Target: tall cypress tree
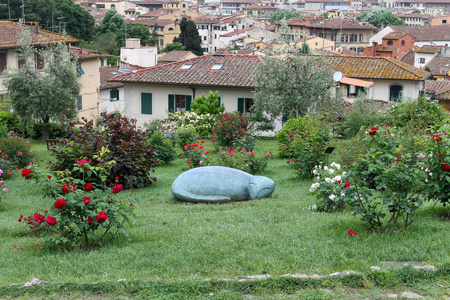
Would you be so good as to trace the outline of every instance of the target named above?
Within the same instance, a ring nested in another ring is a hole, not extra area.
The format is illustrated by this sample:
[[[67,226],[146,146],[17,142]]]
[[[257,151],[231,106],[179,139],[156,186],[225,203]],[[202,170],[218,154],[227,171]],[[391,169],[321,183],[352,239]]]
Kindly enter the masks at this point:
[[[191,51],[198,56],[203,55],[203,50],[201,46],[201,38],[199,34],[196,26],[194,22],[183,17],[180,23],[180,34],[178,38],[174,38],[173,43],[178,42],[185,46],[186,51]]]

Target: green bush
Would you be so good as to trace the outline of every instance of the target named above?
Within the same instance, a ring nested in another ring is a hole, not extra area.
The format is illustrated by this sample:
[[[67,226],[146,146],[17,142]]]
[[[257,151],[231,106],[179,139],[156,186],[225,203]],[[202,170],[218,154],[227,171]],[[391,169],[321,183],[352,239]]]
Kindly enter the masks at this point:
[[[273,154],[269,151],[260,156],[256,156],[253,151],[249,150],[242,149],[238,151],[231,149],[223,149],[220,156],[219,165],[228,167],[238,169],[251,174],[262,173],[266,169],[269,159],[273,158]]]
[[[3,153],[8,156],[8,161],[13,165],[11,166],[20,168],[28,165],[28,164],[32,159],[31,150],[31,144],[27,141],[19,137],[12,135],[14,136],[8,137],[0,138],[0,148]]]
[[[171,141],[165,139],[161,132],[157,131],[155,131],[149,140],[149,144],[152,146],[154,151],[156,155],[156,158],[165,163],[167,163],[173,160],[175,156],[175,152]]]
[[[26,136],[32,139],[39,140],[43,138],[44,132],[44,123],[42,122],[33,122],[27,126],[26,132]],[[49,139],[53,139],[62,137],[66,137],[65,134],[64,130],[62,129],[63,125],[62,124],[54,123],[50,123],[49,126]]]
[[[13,131],[15,132],[20,131],[19,126],[20,128],[20,123],[19,119],[17,115],[9,111],[0,111],[0,123],[4,124],[6,126],[7,130],[7,132]],[[3,136],[2,132],[1,135],[2,136]]]
[[[214,94],[211,90],[207,97],[203,94],[200,96],[194,99],[191,105],[191,111],[194,112],[199,115],[210,114],[215,115],[221,113],[223,113],[225,110],[224,104],[223,104],[219,106],[220,100],[220,96],[217,90]]]
[[[194,141],[198,138],[197,133],[194,127],[190,126],[191,127],[186,127],[177,129],[176,132],[176,138],[177,144],[182,150],[186,144],[194,143]]]
[[[424,130],[431,126],[433,126],[443,121],[448,115],[443,107],[432,101],[428,101],[423,97],[419,97],[416,101],[408,102],[402,102],[390,108],[386,112],[386,121],[387,123],[397,127],[409,127],[415,130]]]

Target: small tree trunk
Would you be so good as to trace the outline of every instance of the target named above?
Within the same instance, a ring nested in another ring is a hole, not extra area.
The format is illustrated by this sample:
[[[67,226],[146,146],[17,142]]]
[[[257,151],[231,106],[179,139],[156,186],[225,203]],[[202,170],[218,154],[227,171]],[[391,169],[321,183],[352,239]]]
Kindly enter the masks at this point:
[[[49,138],[49,127],[50,129],[49,117],[45,117],[43,121],[44,125],[43,139],[45,140]]]

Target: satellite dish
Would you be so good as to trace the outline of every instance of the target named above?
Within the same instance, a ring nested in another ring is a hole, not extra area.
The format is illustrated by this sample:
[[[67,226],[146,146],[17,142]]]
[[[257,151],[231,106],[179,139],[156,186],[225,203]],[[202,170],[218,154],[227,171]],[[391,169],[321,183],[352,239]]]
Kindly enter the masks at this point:
[[[333,80],[337,82],[341,82],[339,81],[343,78],[343,74],[339,71],[335,72],[333,76]]]
[[[342,54],[343,50],[342,47],[338,47],[336,50],[337,55],[338,54]]]

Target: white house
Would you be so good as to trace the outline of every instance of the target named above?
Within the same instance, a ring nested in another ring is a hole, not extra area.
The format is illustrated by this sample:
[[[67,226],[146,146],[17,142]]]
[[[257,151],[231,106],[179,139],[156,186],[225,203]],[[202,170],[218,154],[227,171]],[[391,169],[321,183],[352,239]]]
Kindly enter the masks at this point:
[[[148,46],[142,47],[140,39],[136,38],[130,38],[126,40],[126,47],[122,47],[120,51],[120,61],[125,64],[128,64],[129,66],[133,66],[145,68],[150,67],[157,65],[157,58],[158,50],[156,46]]]

